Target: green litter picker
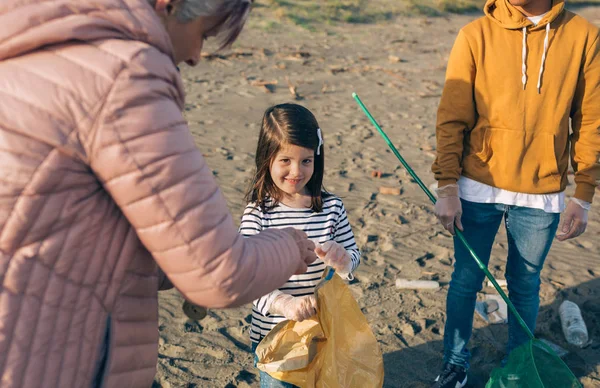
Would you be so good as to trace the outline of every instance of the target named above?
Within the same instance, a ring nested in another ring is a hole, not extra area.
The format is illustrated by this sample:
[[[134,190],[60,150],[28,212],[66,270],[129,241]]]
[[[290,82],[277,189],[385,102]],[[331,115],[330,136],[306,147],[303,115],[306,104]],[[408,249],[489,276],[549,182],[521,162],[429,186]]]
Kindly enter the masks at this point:
[[[470,246],[461,231],[455,228],[457,238],[464,244],[479,267],[485,274],[499,294],[507,304],[510,311],[517,320],[522,329],[526,332],[530,339],[528,342],[513,350],[509,356],[507,364],[502,368],[498,368],[493,371],[485,388],[583,388],[572,372],[554,351],[546,344],[536,339],[523,320],[510,300],[495,279]],[[391,150],[411,176],[435,205],[436,199],[400,154],[394,145],[364,105],[356,93],[353,93],[353,97],[388,145]]]

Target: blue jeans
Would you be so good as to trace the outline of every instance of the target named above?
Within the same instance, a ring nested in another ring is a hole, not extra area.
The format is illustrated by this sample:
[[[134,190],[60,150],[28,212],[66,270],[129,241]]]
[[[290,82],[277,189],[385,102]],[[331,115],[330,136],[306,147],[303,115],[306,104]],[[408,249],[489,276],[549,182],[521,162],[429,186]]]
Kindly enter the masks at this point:
[[[296,386],[276,379],[272,377],[267,373],[259,370],[260,382],[260,388],[297,388]],[[259,343],[252,342],[252,350],[254,353]],[[255,353],[254,358],[254,366],[256,366],[258,358]]]
[[[508,284],[509,298],[529,328],[533,332],[535,328],[539,305],[540,273],[555,236],[560,217],[559,213],[547,213],[542,210],[498,204],[483,204],[461,200],[463,209],[462,222],[465,238],[485,265],[488,265],[493,243],[501,222],[504,218],[508,239],[508,256],[505,276]],[[481,289],[485,275],[459,239],[455,237],[454,244],[456,262],[447,297],[446,314],[447,318],[444,336],[444,361],[449,363],[469,368],[470,353],[466,348],[472,333],[473,317],[477,294]],[[507,348],[507,353],[530,339],[509,310],[509,338]]]

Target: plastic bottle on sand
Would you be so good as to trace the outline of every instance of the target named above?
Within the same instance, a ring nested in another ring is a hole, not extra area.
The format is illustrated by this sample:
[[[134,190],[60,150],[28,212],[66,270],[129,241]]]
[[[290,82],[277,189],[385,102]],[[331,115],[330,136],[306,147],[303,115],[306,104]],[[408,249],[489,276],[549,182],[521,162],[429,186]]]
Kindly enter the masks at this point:
[[[578,305],[570,301],[566,300],[559,306],[559,313],[562,325],[563,332],[567,341],[571,344],[580,347],[585,346],[588,342],[588,332],[580,311]]]

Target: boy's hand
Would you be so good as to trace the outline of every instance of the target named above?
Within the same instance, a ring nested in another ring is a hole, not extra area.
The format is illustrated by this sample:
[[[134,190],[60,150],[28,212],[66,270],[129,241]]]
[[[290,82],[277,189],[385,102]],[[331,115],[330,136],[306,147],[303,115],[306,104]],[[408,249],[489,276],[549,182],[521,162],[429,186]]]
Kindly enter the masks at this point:
[[[317,256],[323,260],[325,264],[332,267],[338,272],[346,274],[350,273],[352,264],[350,255],[343,246],[334,241],[328,241],[314,249]]]
[[[314,295],[310,295],[301,297],[296,297],[286,294],[282,294],[273,301],[269,311],[274,314],[282,315],[289,320],[300,322],[313,316],[316,315],[317,303]]]

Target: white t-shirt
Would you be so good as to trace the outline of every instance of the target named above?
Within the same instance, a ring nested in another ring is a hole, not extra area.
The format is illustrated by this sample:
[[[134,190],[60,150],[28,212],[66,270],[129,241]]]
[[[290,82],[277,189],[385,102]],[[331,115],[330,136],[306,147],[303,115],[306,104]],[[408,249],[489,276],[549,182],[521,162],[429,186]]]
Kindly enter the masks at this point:
[[[548,213],[561,213],[565,208],[565,192],[546,194],[530,194],[514,192],[487,185],[473,180],[463,176],[458,179],[460,198],[470,202],[483,203],[492,203],[532,208],[543,210]]]
[[[537,16],[527,17],[535,26],[537,26],[541,20],[547,13],[547,12],[545,13]]]

